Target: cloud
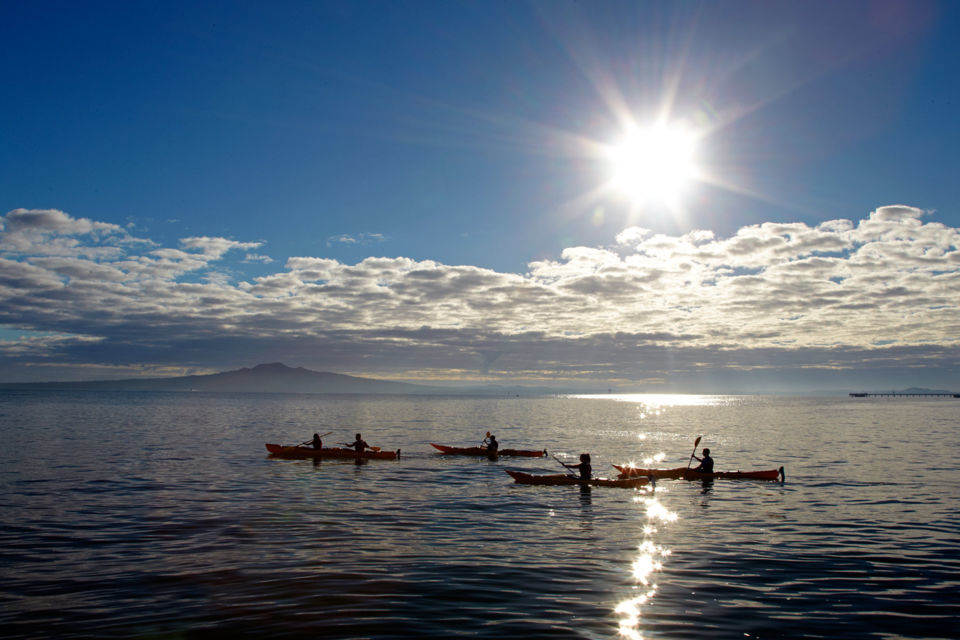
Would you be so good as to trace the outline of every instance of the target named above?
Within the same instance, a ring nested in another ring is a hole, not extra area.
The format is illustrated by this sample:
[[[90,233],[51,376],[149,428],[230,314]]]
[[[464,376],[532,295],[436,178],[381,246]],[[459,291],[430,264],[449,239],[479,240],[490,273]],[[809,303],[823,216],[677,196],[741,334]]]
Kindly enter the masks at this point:
[[[85,218],[74,218],[63,212],[55,209],[38,210],[14,209],[0,219],[0,257],[24,254],[79,257],[95,259],[116,257],[122,255],[126,245],[152,243],[131,236],[126,230],[117,225],[92,221]]]
[[[348,234],[343,234],[327,237],[326,246],[330,247],[336,244],[340,244],[364,246],[385,242],[386,238],[383,234],[377,233],[362,233],[354,235]]]
[[[960,348],[960,231],[937,222],[923,223],[921,209],[884,206],[860,221],[834,220],[817,225],[768,223],[744,227],[727,239],[701,229],[676,238],[632,228],[617,235],[615,248],[569,247],[557,259],[532,262],[524,275],[401,257],[370,257],[351,265],[323,257],[295,256],[274,273],[239,282],[225,275],[219,262],[233,250],[249,255],[263,243],[205,237],[183,238],[178,248],[160,248],[146,240],[133,241],[120,227],[73,218],[62,212],[16,210],[6,214],[0,238],[0,325],[55,335],[56,339],[0,344],[0,361],[216,368],[285,359],[307,366],[357,373],[405,372],[412,377],[446,371],[452,377],[491,374],[540,379],[601,380],[663,385],[682,376],[704,380],[715,371],[770,372],[797,377],[800,371],[832,372],[905,367],[953,371]]]
[[[262,244],[261,242],[239,242],[222,238],[212,237],[191,237],[180,240],[180,245],[187,250],[198,250],[206,257],[213,259],[219,259],[226,253],[232,250],[247,250],[259,248]]]

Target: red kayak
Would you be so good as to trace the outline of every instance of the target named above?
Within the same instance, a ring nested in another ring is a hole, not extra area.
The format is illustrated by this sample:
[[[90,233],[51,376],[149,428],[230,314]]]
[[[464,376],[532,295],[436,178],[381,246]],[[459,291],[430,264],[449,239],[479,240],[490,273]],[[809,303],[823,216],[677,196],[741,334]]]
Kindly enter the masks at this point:
[[[432,443],[429,443],[443,454],[462,455],[490,456],[490,452],[485,447],[454,447]],[[548,454],[545,450],[528,450],[506,449],[498,449],[497,455],[504,456],[535,457],[542,457]]]
[[[783,467],[771,470],[723,472],[705,473],[683,467],[671,469],[647,469],[627,466],[613,465],[620,473],[620,478],[646,477],[651,476],[658,479],[672,479],[707,480],[719,478],[730,479],[743,479],[783,481],[784,475]]]
[[[266,443],[266,448],[272,457],[295,459],[344,458],[378,459],[393,460],[398,458],[401,450],[392,451],[366,450],[359,454],[354,450],[346,448],[323,448],[319,450],[303,446],[284,446],[277,444]]]
[[[563,474],[534,475],[527,473],[504,469],[518,484],[545,485],[555,486],[562,485],[601,486],[607,487],[636,488],[646,485],[648,481],[646,477],[640,478],[626,478],[616,479],[594,478],[584,481],[577,477]]]

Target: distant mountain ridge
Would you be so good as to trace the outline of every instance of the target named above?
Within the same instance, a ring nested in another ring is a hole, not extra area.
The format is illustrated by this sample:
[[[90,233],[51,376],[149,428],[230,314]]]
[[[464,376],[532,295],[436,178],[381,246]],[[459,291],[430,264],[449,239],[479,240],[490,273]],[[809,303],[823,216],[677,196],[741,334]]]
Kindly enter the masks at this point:
[[[242,369],[212,374],[164,378],[152,378],[112,380],[28,383],[0,383],[0,388],[17,389],[47,389],[121,391],[186,391],[284,393],[424,394],[451,393],[451,389],[447,388],[372,379],[333,373],[312,371],[301,367],[293,368],[280,363],[270,363]]]
[[[866,392],[864,393],[879,394],[889,394],[908,395],[939,394],[943,395],[956,393],[956,392],[948,390],[911,387],[903,390],[893,390],[889,389],[883,390],[875,390]]]

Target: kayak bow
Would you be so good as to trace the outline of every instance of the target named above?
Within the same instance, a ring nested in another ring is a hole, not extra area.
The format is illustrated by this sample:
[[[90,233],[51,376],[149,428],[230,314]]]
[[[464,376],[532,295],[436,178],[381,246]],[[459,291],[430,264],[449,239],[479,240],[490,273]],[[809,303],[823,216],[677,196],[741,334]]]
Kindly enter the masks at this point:
[[[481,447],[455,447],[431,443],[430,444],[442,454],[455,455],[469,455],[486,456],[490,455],[489,451],[485,448]],[[528,450],[506,449],[498,449],[497,455],[502,456],[529,457],[542,457],[546,455],[546,450]]]
[[[646,485],[648,481],[647,477],[639,478],[625,478],[617,479],[595,478],[585,481],[577,477],[561,474],[534,475],[527,473],[505,469],[508,474],[519,484],[544,485],[558,486],[565,485],[596,486],[627,488],[637,488]]]
[[[354,459],[358,457],[362,459],[378,459],[393,460],[398,458],[401,450],[391,451],[372,451],[368,450],[358,454],[355,450],[346,448],[329,448],[325,447],[319,450],[300,446],[284,446],[277,444],[266,443],[266,448],[272,457],[291,459],[347,458]]]

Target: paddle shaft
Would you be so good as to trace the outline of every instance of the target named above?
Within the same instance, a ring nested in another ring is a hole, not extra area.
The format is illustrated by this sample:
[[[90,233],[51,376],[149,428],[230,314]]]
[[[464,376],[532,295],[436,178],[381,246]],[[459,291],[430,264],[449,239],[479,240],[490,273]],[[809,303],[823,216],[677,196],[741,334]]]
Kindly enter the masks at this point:
[[[382,448],[378,446],[376,447],[371,446],[367,446],[368,449],[375,452],[379,452]],[[346,447],[354,447],[353,443],[339,443],[342,445]]]
[[[691,465],[695,455],[695,453],[699,444],[701,440],[702,436],[698,436],[695,440],[695,445],[692,453],[690,458],[688,462],[688,466],[687,468],[689,469]]]
[[[550,456],[557,461],[562,467],[563,465],[566,475],[567,475],[571,477],[576,477],[572,473],[571,475],[569,467],[561,461],[554,455]]]
[[[301,443],[301,445],[305,445],[312,444],[312,438],[311,440]],[[331,434],[332,432],[327,432],[325,433],[320,435],[321,438]]]

